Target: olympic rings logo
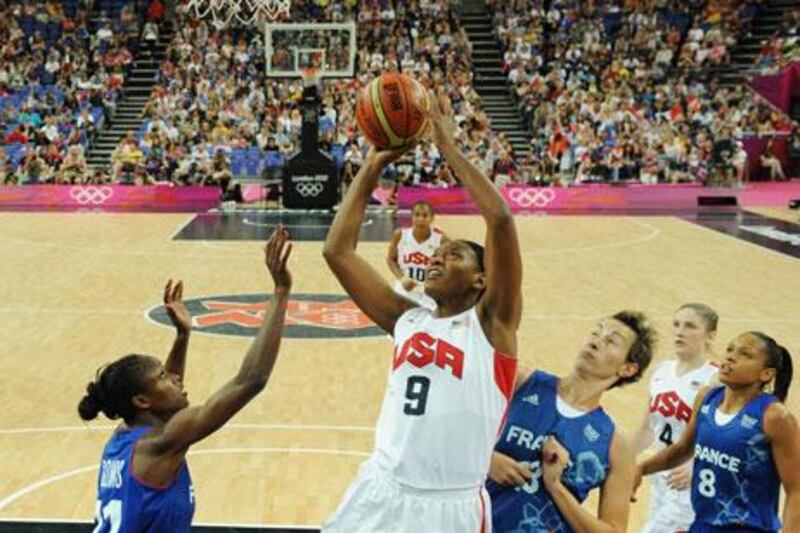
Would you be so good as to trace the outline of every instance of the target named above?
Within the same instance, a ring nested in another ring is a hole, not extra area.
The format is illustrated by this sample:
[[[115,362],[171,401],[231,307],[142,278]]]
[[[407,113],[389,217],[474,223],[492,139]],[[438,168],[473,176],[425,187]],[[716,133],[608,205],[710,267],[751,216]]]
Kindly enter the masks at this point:
[[[113,196],[113,190],[109,187],[83,186],[72,186],[69,192],[71,198],[81,205],[88,205],[86,204],[97,205],[102,204]]]
[[[545,207],[555,200],[556,196],[556,192],[551,188],[535,189],[537,188],[511,188],[508,194],[509,198],[517,205],[524,208],[534,207],[541,208]]]
[[[319,195],[323,192],[324,188],[324,184],[317,182],[310,183],[304,182],[294,184],[295,189],[300,196],[305,197],[315,197]]]

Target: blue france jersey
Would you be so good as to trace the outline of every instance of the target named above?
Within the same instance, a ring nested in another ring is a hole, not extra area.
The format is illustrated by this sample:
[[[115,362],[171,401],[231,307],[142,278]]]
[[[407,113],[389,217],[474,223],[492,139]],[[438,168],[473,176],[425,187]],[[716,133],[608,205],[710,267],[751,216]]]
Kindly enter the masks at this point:
[[[185,460],[181,465],[172,484],[162,488],[146,485],[134,476],[131,463],[135,446],[138,440],[153,428],[147,427],[136,427],[131,429],[121,428],[116,431],[105,446],[101,462],[98,480],[98,496],[94,533],[189,533],[195,505],[190,475]]]
[[[691,498],[696,517],[690,532],[710,532],[730,529],[734,527],[763,531],[778,531],[781,525],[778,516],[780,481],[771,452],[771,446],[763,432],[762,422],[765,411],[777,399],[772,395],[762,394],[747,404],[725,425],[717,425],[715,418],[715,413],[724,396],[724,387],[718,387],[707,394],[698,415]]]
[[[537,371],[516,392],[509,407],[508,418],[495,449],[525,465],[533,474],[532,480],[522,487],[505,487],[488,480],[487,488],[492,500],[493,526],[496,533],[565,532],[572,531],[542,483],[541,448],[546,438],[552,434],[569,452],[572,463],[564,472],[562,480],[566,488],[580,501],[585,500],[589,492],[603,483],[609,468],[609,449],[614,430],[614,423],[601,408],[575,417],[568,417],[559,413],[556,404],[558,377]]]

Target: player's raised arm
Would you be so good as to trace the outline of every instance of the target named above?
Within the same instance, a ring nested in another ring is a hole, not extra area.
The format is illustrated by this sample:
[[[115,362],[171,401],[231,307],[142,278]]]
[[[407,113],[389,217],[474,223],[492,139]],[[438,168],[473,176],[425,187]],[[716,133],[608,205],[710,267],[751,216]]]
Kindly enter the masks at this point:
[[[287,269],[287,263],[291,248],[286,230],[279,226],[268,241],[265,252],[265,261],[275,283],[274,296],[255,339],[243,360],[237,375],[214,394],[201,406],[187,408],[177,413],[165,426],[161,435],[148,442],[143,448],[148,448],[152,455],[168,454],[172,452],[182,453],[188,446],[215,431],[239,411],[265,387],[277,358],[283,325],[292,282],[291,276]]]
[[[521,295],[522,261],[519,243],[511,210],[493,184],[461,153],[454,139],[454,124],[449,100],[444,94],[437,98],[432,92],[430,96],[431,104],[427,113],[431,126],[431,134],[434,141],[457,177],[466,188],[486,222],[487,230],[485,248],[486,291],[479,303],[479,310],[487,335],[497,349],[512,355],[516,354],[516,339],[515,334],[521,319],[522,300]]]
[[[372,149],[348,190],[334,220],[326,239],[323,254],[328,265],[345,290],[362,310],[379,326],[392,334],[396,320],[408,309],[414,307],[414,303],[396,293],[380,273],[362,257],[357,254],[356,250],[361,226],[368,201],[384,169],[406,150],[390,151],[379,151]]]

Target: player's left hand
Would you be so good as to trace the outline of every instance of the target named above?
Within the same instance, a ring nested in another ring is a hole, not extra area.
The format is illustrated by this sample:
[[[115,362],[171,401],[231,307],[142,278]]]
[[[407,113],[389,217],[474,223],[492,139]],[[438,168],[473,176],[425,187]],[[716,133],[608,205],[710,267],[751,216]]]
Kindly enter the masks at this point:
[[[692,473],[692,462],[690,461],[670,471],[667,478],[667,484],[672,490],[680,491],[688,489],[691,485]]]
[[[441,147],[455,142],[455,126],[452,105],[449,98],[445,93],[437,95],[434,91],[429,91],[428,96],[430,105],[423,111],[430,124],[429,137],[437,146]]]
[[[571,465],[569,453],[554,436],[549,436],[545,441],[542,450],[542,457],[543,481],[546,487],[551,487],[561,482],[561,478],[565,469]]]
[[[183,289],[183,283],[179,280],[174,286],[171,278],[165,286],[163,299],[166,311],[172,323],[176,328],[179,333],[185,334],[191,332],[191,316],[182,299]]]

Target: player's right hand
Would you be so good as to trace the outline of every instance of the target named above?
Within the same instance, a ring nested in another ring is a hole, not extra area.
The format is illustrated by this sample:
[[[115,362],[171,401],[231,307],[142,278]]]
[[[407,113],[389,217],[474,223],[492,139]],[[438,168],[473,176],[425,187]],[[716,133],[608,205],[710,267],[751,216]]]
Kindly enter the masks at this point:
[[[406,277],[401,280],[401,284],[402,286],[405,290],[410,292],[414,290],[417,284],[418,283],[410,278]]]
[[[523,485],[532,479],[532,472],[525,466],[508,456],[498,452],[493,452],[490,466],[489,477],[498,484],[506,486],[519,486]]]
[[[166,311],[171,321],[179,333],[188,334],[191,330],[192,318],[182,299],[183,289],[183,282],[179,280],[174,286],[171,278],[164,288],[164,293],[163,300]]]

